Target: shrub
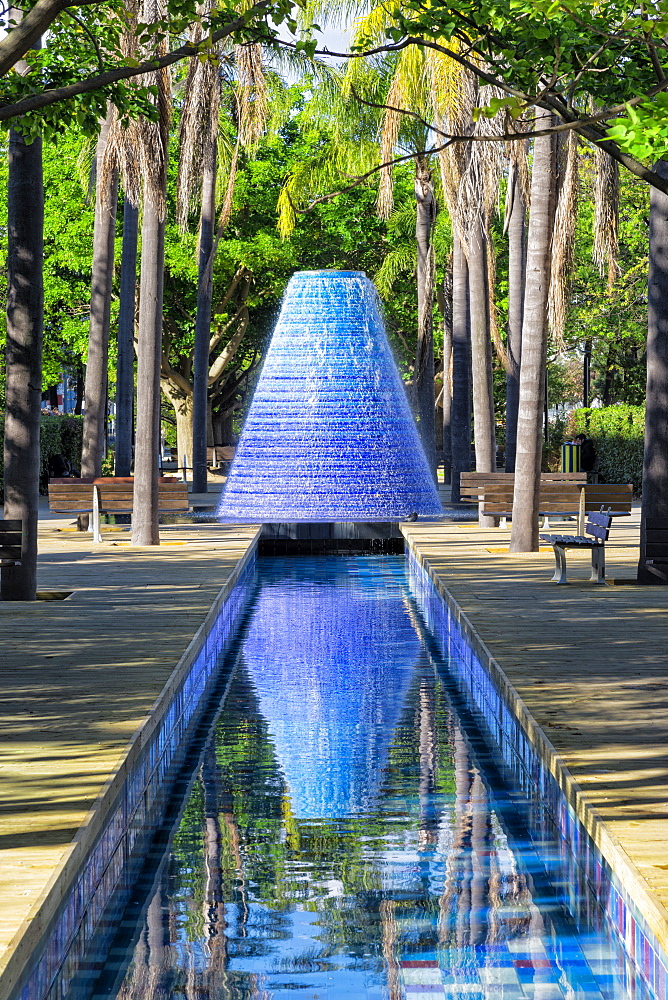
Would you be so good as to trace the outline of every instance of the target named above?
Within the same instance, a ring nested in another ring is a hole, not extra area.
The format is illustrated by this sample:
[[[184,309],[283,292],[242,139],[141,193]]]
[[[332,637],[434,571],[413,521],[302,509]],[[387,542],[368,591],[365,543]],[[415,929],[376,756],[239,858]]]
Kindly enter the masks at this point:
[[[41,420],[40,443],[40,492],[46,495],[48,484],[50,458],[56,454],[61,454],[77,468],[80,468],[83,432],[83,418],[78,416],[50,416],[42,415]],[[0,496],[4,496],[3,448],[0,448]],[[0,440],[4,439],[4,414],[0,414]]]
[[[625,404],[618,405],[599,408],[581,408],[571,412],[567,426],[567,434],[572,437],[579,433],[585,433],[592,439],[597,454],[599,477],[602,482],[615,483],[633,483],[635,495],[641,495],[645,414],[644,407]]]

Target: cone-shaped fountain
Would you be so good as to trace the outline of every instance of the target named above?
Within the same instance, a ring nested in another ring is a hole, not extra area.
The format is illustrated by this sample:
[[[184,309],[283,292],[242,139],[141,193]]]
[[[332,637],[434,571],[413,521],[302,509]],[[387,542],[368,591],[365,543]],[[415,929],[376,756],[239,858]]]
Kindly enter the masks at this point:
[[[312,271],[296,273],[291,279],[218,510],[221,520],[241,522],[358,521],[398,521],[411,514],[440,514],[442,509],[384,328],[375,288],[362,272]]]

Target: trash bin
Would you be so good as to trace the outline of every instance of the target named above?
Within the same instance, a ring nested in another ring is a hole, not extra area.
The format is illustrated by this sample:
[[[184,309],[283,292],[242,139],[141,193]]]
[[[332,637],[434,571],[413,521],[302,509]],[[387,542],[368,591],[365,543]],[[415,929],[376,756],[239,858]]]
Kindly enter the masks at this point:
[[[580,472],[580,445],[572,442],[562,444],[561,457],[561,472]]]

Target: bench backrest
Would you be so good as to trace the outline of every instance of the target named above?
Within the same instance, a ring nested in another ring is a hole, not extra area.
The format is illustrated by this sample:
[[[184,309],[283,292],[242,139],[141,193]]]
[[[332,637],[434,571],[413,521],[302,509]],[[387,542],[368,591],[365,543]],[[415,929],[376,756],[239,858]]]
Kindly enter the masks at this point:
[[[501,484],[514,485],[514,473],[497,472],[493,473],[464,472],[460,474],[460,495],[466,498],[475,499],[483,496],[483,487],[488,484]],[[558,483],[575,483],[586,482],[586,472],[559,472],[555,473],[541,473],[540,478],[541,484]]]
[[[541,479],[539,495],[539,510],[541,514],[560,513],[577,513],[580,501],[580,487],[571,482],[548,481],[544,483]],[[512,512],[514,489],[514,484],[506,483],[491,483],[484,486],[483,514],[488,515],[502,515]]]
[[[612,520],[611,516],[602,511],[590,513],[587,522],[584,534],[597,538],[600,542],[604,542],[608,540],[610,527]]]
[[[20,563],[22,555],[22,520],[0,520],[0,560],[3,560]]]
[[[592,484],[584,487],[584,511],[587,513],[591,511],[599,511],[602,507],[617,513],[631,513],[633,496],[633,484]]]
[[[89,512],[93,510],[93,486],[97,487],[99,500],[99,510],[110,513],[132,512],[134,479],[130,477],[102,477],[95,479],[91,478],[79,479],[55,479],[49,481],[49,503],[52,512]],[[159,511],[180,511],[188,509],[188,499],[187,484],[172,477],[159,477],[158,482],[158,495]]]
[[[235,456],[236,448],[235,446],[219,446],[207,447],[207,462],[231,462]]]

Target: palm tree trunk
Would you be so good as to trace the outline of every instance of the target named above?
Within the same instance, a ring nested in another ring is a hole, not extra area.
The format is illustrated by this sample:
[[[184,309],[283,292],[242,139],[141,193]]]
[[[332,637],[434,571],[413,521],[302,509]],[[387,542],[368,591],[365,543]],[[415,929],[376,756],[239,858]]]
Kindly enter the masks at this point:
[[[519,178],[514,176],[510,203],[510,212],[508,226],[509,251],[508,330],[507,352],[510,368],[506,377],[506,431],[505,468],[506,472],[515,472],[515,465],[517,428],[517,419],[519,400],[519,377],[521,354],[522,323],[524,303],[526,267],[526,205]]]
[[[111,121],[111,112],[109,111],[100,131],[96,155],[97,174],[89,332],[85,387],[85,405],[81,467],[82,476],[100,477],[105,441],[108,381],[108,356],[112,283],[113,278],[118,182],[118,172],[114,169],[105,177],[101,168]]]
[[[539,489],[542,454],[542,426],[544,405],[547,340],[547,309],[550,278],[550,259],[556,170],[555,147],[551,137],[535,138],[531,187],[531,204],[528,229],[526,283],[522,338],[513,515],[510,550],[514,552],[538,551],[538,532]],[[537,129],[551,127],[551,115],[545,114],[537,120]]]
[[[138,231],[138,206],[134,205],[125,197],[123,213],[123,238],[120,283],[117,355],[115,476],[130,476],[132,465],[132,438],[134,407],[134,341]]]
[[[661,584],[662,580],[647,570],[645,565],[646,525],[647,518],[668,518],[668,197],[652,187],[650,198],[650,226],[648,302],[647,379],[644,456],[643,463],[640,554],[638,570],[638,582],[648,584]],[[654,168],[663,177],[668,177],[668,161],[662,160]]]
[[[207,143],[206,160],[203,170],[200,227],[198,293],[195,330],[193,396],[193,451],[192,455],[193,475],[193,493],[207,493],[208,382],[209,368],[209,345],[211,330],[211,313],[213,286],[213,259],[216,199],[216,166],[217,152],[215,140]]]
[[[469,267],[472,374],[475,462],[477,472],[494,472],[496,467],[495,419],[493,386],[492,351],[489,317],[489,292],[486,237],[482,219],[477,219],[474,224],[469,240]],[[481,526],[493,526],[495,519],[481,516],[480,521]]]
[[[459,237],[455,234],[453,253],[452,356],[451,462],[452,502],[460,502],[460,474],[471,470],[471,385],[470,370],[471,362],[469,308],[468,266]]]
[[[444,323],[443,363],[442,417],[442,430],[444,477],[444,483],[448,485],[451,481],[452,463],[452,358],[453,348],[452,325],[451,321]]]
[[[414,383],[415,402],[421,439],[432,473],[436,479],[434,364],[433,335],[434,261],[432,241],[432,233],[436,212],[432,177],[426,163],[417,158],[415,181],[416,212],[417,279],[418,315],[418,331]]]
[[[1,600],[36,600],[37,542],[40,461],[40,425],[42,377],[43,309],[43,241],[44,197],[42,167],[42,139],[38,136],[28,145],[21,134],[12,130],[9,137],[7,323],[6,344],[6,406],[4,444],[4,515],[6,519],[20,519],[23,523],[23,552],[21,565],[3,568],[0,594]]]
[[[142,246],[140,280],[140,299],[137,362],[137,417],[134,492],[132,520],[132,545],[159,545],[158,478],[158,455],[160,444],[160,383],[162,348],[162,323],[165,225],[149,194],[145,191],[142,231]]]

